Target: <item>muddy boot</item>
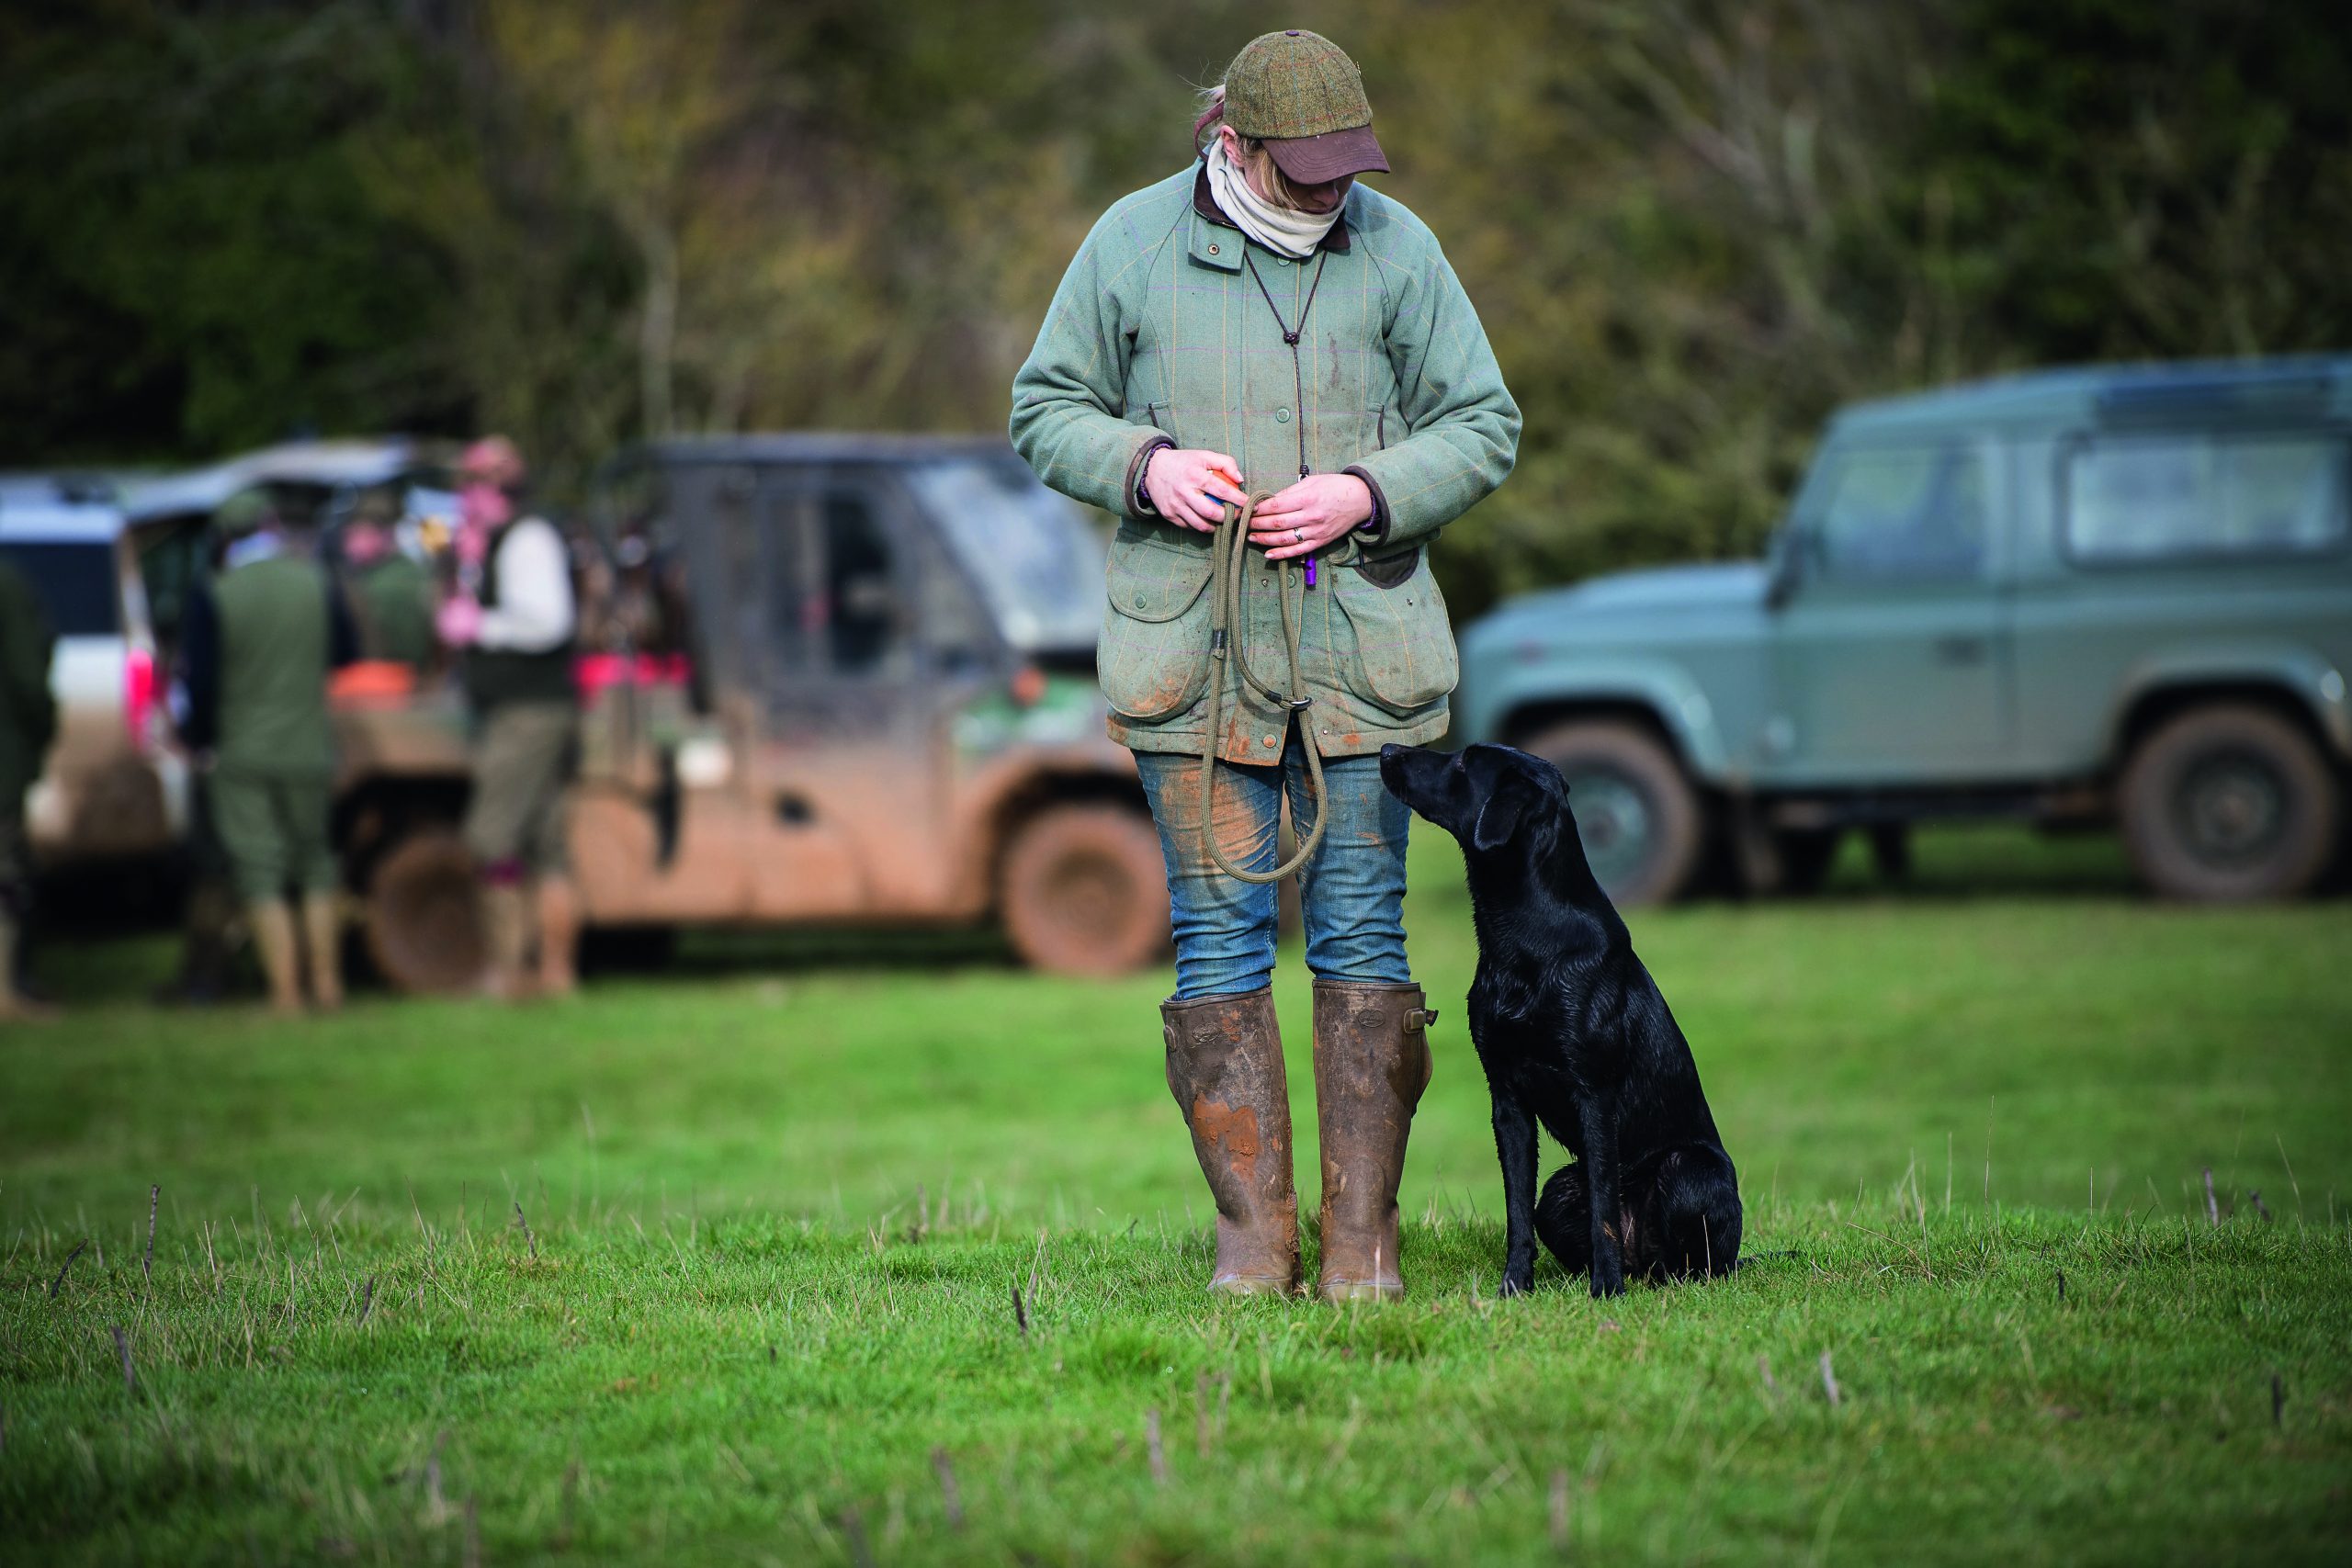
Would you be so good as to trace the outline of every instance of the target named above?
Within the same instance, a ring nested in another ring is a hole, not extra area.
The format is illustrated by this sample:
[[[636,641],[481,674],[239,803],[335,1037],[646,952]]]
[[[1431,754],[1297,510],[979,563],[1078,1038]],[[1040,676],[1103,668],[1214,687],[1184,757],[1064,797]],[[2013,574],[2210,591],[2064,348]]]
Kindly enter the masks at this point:
[[[537,973],[539,992],[549,997],[570,996],[577,987],[575,958],[579,929],[576,896],[569,878],[557,876],[542,879],[536,890],[538,935]]]
[[[52,1021],[56,1015],[54,1010],[24,995],[17,982],[16,967],[21,932],[13,916],[0,909],[0,1023],[37,1022]]]
[[[267,983],[271,1011],[283,1015],[298,1014],[302,1010],[297,937],[291,909],[281,900],[256,901],[248,907],[248,923]]]
[[[1293,1177],[1292,1127],[1278,1025],[1270,990],[1162,1004],[1167,1082],[1188,1124],[1216,1208],[1216,1248],[1211,1292],[1242,1295],[1295,1293],[1299,1283],[1296,1201]]]
[[[488,952],[481,989],[484,995],[498,1000],[519,1000],[528,994],[525,967],[530,939],[528,903],[522,886],[499,884],[481,886],[481,906]]]
[[[239,906],[233,891],[224,886],[208,881],[198,883],[190,889],[183,929],[180,966],[173,980],[152,994],[154,1003],[166,1006],[209,1006],[219,1002],[227,995]]]
[[[325,892],[313,892],[306,896],[302,908],[305,951],[311,999],[321,1010],[339,1010],[344,1000],[340,972],[342,924],[335,895]]]
[[[1417,985],[1317,981],[1314,987],[1314,1063],[1321,1152],[1321,1262],[1318,1292],[1327,1303],[1401,1297],[1396,1201],[1412,1115],[1432,1072],[1425,1029],[1432,1017]]]

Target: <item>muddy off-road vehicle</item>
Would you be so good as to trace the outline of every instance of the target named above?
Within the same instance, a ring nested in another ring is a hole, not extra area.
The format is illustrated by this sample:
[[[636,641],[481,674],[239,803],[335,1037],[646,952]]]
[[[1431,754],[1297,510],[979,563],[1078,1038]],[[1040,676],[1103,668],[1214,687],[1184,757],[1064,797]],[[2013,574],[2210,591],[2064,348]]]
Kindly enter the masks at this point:
[[[1052,971],[1114,972],[1156,959],[1169,943],[1169,901],[1159,845],[1129,755],[1106,739],[1091,660],[1103,595],[1103,542],[1080,510],[1046,490],[1000,441],[799,434],[678,440],[631,453],[608,467],[592,491],[582,648],[583,758],[571,813],[571,857],[591,942],[660,935],[684,926],[976,927],[996,919],[1023,961]],[[396,986],[431,991],[470,986],[484,960],[475,884],[457,831],[468,791],[462,708],[455,694],[435,684],[418,696],[354,697],[339,705],[342,837],[374,962]]]

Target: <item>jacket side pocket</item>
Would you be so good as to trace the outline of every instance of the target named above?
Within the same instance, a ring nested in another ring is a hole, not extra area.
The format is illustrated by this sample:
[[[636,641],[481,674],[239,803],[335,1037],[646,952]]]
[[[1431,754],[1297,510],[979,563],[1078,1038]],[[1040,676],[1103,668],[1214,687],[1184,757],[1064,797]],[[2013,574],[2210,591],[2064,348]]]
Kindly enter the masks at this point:
[[[1448,695],[1459,682],[1459,660],[1444,601],[1423,551],[1415,551],[1409,570],[1390,579],[1386,585],[1361,570],[1346,570],[1331,573],[1334,599],[1348,624],[1354,646],[1339,659],[1343,681],[1355,694],[1396,716],[1412,715]]]
[[[1097,651],[1098,676],[1109,707],[1122,717],[1142,723],[1162,722],[1197,704],[1205,689],[1211,604],[1206,592],[1212,568],[1207,549],[1157,539],[1142,526],[1123,527],[1111,548],[1106,581],[1107,604]]]

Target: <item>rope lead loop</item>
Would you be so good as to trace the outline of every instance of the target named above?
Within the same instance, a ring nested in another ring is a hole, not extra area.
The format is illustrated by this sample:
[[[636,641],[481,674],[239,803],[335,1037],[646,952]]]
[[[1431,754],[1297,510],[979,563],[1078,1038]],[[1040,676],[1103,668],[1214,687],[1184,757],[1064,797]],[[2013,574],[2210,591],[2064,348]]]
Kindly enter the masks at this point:
[[[1288,671],[1287,691],[1301,694],[1295,698],[1258,679],[1243,649],[1244,607],[1243,590],[1250,525],[1259,504],[1271,497],[1271,491],[1253,491],[1243,505],[1226,504],[1225,516],[1213,536],[1211,591],[1212,612],[1210,649],[1207,654],[1209,704],[1202,751],[1203,780],[1199,837],[1206,853],[1221,872],[1255,886],[1274,883],[1300,870],[1320,846],[1329,822],[1322,757],[1313,727],[1303,718],[1313,699],[1306,692],[1300,653],[1304,604],[1295,615],[1290,593],[1294,570],[1291,559],[1268,563],[1276,570]],[[1252,872],[1235,865],[1217,842],[1213,830],[1215,789],[1226,687],[1221,665],[1228,653],[1241,681],[1272,705],[1296,716],[1316,807],[1314,824],[1292,859],[1269,872]]]

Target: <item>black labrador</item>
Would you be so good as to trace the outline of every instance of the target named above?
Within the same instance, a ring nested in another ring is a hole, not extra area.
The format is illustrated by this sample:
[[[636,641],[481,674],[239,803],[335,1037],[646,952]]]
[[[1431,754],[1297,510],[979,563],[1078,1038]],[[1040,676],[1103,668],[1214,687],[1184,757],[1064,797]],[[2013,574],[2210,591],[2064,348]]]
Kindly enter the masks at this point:
[[[1657,1280],[1726,1273],[1737,1267],[1743,1213],[1734,1167],[1718,1136],[1690,1048],[1584,854],[1561,773],[1550,763],[1506,746],[1476,744],[1457,754],[1389,745],[1380,753],[1384,784],[1417,813],[1456,836],[1465,854],[1480,957],[1468,1001],[1471,1033],[1489,1084],[1508,1213],[1503,1294],[1531,1289],[1537,1235],[1571,1273],[1589,1274],[1593,1296],[1622,1293],[1627,1276]],[[1536,1192],[1539,1122],[1576,1156]]]

